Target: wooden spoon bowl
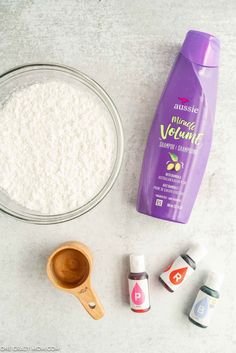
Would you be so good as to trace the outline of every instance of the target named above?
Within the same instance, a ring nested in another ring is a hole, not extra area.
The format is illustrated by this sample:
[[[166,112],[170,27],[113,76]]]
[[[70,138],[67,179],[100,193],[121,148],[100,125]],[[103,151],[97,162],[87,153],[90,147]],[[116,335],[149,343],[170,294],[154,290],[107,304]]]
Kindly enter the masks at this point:
[[[47,267],[47,273],[50,280],[56,287],[72,294],[76,296],[90,315],[96,320],[101,318],[104,314],[103,306],[91,286],[91,273],[93,261],[91,253],[88,247],[81,243],[73,241],[73,242],[64,243],[51,254],[48,260]]]

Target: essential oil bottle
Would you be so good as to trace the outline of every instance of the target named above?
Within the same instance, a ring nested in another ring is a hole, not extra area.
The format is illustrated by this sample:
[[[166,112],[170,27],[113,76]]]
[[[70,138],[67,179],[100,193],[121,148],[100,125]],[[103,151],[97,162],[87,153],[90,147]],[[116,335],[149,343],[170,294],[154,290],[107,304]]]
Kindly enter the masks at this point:
[[[130,257],[130,273],[128,277],[129,287],[130,306],[131,310],[137,313],[142,313],[146,312],[150,310],[150,301],[149,290],[148,275],[145,270],[145,266],[144,255],[139,255],[131,254]]]
[[[205,285],[201,286],[199,291],[189,315],[189,320],[194,324],[199,327],[203,328],[207,328],[210,322],[211,317],[220,296],[219,291],[221,287],[223,280],[223,276],[219,274],[213,272],[209,272]]]
[[[181,255],[169,266],[167,268],[160,276],[160,281],[168,291],[173,292],[178,288],[195,272],[196,266],[206,254],[207,252],[206,248],[200,244],[197,243],[191,247],[186,253]]]

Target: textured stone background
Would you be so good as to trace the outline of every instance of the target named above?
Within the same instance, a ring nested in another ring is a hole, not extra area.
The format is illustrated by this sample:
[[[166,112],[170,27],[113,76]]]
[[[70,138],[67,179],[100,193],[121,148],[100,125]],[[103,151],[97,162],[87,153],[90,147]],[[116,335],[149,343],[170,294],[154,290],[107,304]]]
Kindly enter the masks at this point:
[[[119,0],[101,1],[49,0],[25,1],[0,1],[0,56],[1,72],[15,66],[33,62],[54,62],[69,65],[82,70],[100,83],[114,99],[123,120],[126,142],[123,168],[117,183],[107,198],[96,208],[78,220],[65,224],[46,227],[25,224],[0,215],[0,283],[0,347],[19,346],[58,346],[63,353],[81,352],[168,353],[232,353],[236,351],[236,277],[234,271],[236,266],[235,247],[236,166],[235,155],[236,145],[235,132],[236,32],[236,4],[235,0],[221,1],[206,0],[192,1]],[[198,29],[218,35],[222,42],[222,48],[218,103],[213,146],[206,174],[189,225],[165,223],[137,213],[134,206],[142,157],[146,139],[154,111],[169,71],[179,47],[188,29]],[[72,239],[84,241],[92,248],[95,257],[94,284],[106,310],[106,315],[101,322],[92,321],[74,298],[54,289],[47,279],[45,272],[46,258],[60,242]],[[199,265],[199,270],[186,286],[173,295],[167,294],[157,281],[157,275],[170,259],[188,247],[195,239],[204,242],[209,249],[209,256]],[[216,311],[211,327],[206,330],[202,330],[189,323],[186,316],[193,302],[196,292],[209,268],[225,272],[226,277],[222,291],[222,300]],[[129,311],[126,289],[127,254],[134,251],[143,252],[146,256],[148,270],[151,277],[152,310],[147,315],[136,315]]]

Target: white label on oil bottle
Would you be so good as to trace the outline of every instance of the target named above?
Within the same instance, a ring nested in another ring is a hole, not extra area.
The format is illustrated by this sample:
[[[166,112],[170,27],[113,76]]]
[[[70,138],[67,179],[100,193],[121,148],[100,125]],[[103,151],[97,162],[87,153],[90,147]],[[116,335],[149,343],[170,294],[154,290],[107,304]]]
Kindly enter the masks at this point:
[[[209,325],[212,314],[216,304],[219,298],[215,298],[207,294],[200,290],[197,296],[189,316],[192,319],[196,322],[206,327]]]
[[[180,255],[160,276],[164,283],[166,283],[168,287],[174,291],[181,285],[186,281],[186,280],[194,271],[194,270]]]
[[[129,279],[129,289],[130,303],[130,307],[135,310],[145,310],[149,308],[150,307],[149,290],[148,279],[136,280]]]

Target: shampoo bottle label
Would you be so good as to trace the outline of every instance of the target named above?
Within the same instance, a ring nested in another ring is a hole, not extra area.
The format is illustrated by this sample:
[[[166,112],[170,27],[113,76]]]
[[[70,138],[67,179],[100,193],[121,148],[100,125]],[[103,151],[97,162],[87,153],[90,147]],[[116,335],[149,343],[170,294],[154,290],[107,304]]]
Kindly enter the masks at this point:
[[[173,291],[174,291],[186,281],[186,280],[194,271],[192,267],[180,256],[161,274],[161,276],[160,277],[165,284]]]
[[[189,316],[192,319],[196,322],[206,327],[209,325],[212,314],[213,311],[218,300],[218,299],[208,295],[200,290],[197,296]]]
[[[139,280],[135,280],[129,279],[129,287],[130,305],[131,309],[138,310],[144,310],[149,308],[151,306],[150,305],[148,279]]]

